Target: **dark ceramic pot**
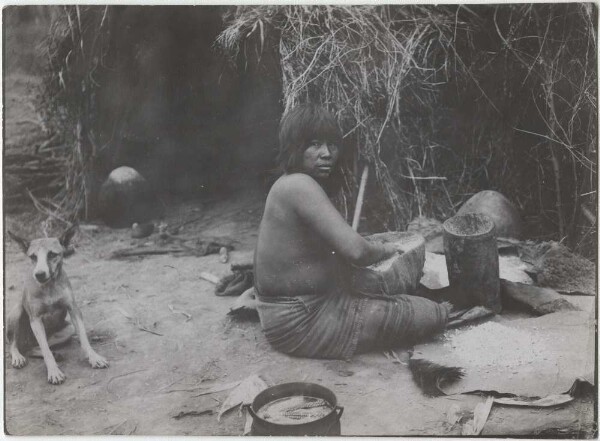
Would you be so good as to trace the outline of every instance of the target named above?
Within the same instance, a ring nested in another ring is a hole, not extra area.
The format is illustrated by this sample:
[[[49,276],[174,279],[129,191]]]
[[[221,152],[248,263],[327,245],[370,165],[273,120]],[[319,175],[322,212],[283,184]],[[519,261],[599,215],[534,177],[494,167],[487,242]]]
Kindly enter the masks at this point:
[[[250,406],[246,406],[253,419],[251,435],[256,436],[274,435],[279,436],[336,436],[341,434],[340,418],[343,412],[343,407],[337,405],[337,398],[331,390],[317,384],[300,382],[282,384],[268,388],[257,395]],[[320,419],[305,423],[289,425],[273,423],[262,418],[257,415],[258,410],[272,401],[291,396],[308,396],[323,399],[329,403],[332,409],[330,413]]]

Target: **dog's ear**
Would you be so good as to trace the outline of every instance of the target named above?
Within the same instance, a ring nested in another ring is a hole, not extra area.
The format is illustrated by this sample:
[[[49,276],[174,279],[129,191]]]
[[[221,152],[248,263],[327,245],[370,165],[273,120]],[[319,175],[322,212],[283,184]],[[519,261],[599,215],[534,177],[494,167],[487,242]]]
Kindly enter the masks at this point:
[[[30,243],[29,241],[18,236],[10,231],[7,230],[8,235],[17,243],[24,253],[27,253]]]
[[[74,224],[68,228],[62,235],[59,239],[59,241],[66,251],[69,247],[70,242],[74,235],[77,230],[78,226],[77,224]]]

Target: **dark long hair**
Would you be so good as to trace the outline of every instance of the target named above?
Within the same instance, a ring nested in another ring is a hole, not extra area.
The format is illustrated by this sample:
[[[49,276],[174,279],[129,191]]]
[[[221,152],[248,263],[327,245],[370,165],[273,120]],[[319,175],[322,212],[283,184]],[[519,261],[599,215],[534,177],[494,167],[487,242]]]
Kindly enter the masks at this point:
[[[310,142],[315,139],[337,145],[339,149],[341,158],[343,150],[342,135],[337,122],[331,113],[325,108],[315,104],[304,104],[296,107],[285,114],[280,122],[279,133],[279,140],[280,148],[277,160],[282,173],[292,173],[301,171],[303,153],[308,147]],[[339,160],[337,168],[339,168]]]

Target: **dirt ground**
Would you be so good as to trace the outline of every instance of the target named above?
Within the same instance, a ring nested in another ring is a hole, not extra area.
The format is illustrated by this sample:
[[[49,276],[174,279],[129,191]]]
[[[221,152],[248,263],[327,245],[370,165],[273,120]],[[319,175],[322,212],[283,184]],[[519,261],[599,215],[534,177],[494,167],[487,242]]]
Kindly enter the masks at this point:
[[[5,388],[6,432],[15,435],[119,434],[158,435],[241,435],[245,421],[236,410],[217,421],[216,413],[229,391],[197,396],[204,389],[259,374],[271,385],[292,381],[316,382],[332,389],[345,409],[342,419],[342,433],[348,435],[460,435],[460,424],[450,426],[445,416],[452,405],[458,404],[467,416],[483,398],[473,394],[428,399],[417,388],[406,365],[389,361],[381,352],[358,356],[349,361],[295,359],[271,350],[256,322],[231,320],[226,314],[234,299],[214,296],[214,285],[198,277],[204,271],[219,276],[226,274],[231,266],[219,262],[217,255],[198,257],[153,256],[125,261],[108,259],[109,252],[136,243],[128,230],[113,230],[100,226],[98,232],[83,231],[76,238],[77,252],[64,264],[82,309],[93,347],[112,364],[107,370],[91,370],[75,340],[58,351],[62,360],[58,363],[68,379],[61,386],[47,384],[45,367],[41,359],[30,359],[28,365],[20,370],[13,369],[6,355]],[[255,192],[238,195],[204,208],[200,202],[181,204],[170,211],[170,219],[188,219],[205,212],[204,219],[186,228],[180,233],[237,238],[237,250],[231,253],[231,264],[251,260],[264,195]],[[494,408],[484,430],[485,435],[535,434],[553,429],[572,432],[589,423],[592,405],[591,401],[579,400],[560,409],[518,410],[502,407]],[[13,242],[6,242],[5,298],[8,309],[13,305],[20,289],[20,278],[30,270],[30,263]],[[213,410],[213,414],[174,419],[179,412]],[[182,314],[171,312],[169,305],[193,316],[190,321]],[[409,353],[400,350],[400,359],[406,363]],[[141,330],[139,324],[157,334]]]
[[[241,435],[245,420],[235,409],[218,421],[216,414],[230,391],[198,396],[205,389],[258,374],[270,385],[292,381],[317,382],[334,391],[345,410],[341,421],[342,435],[460,435],[461,424],[449,424],[446,413],[458,405],[466,421],[484,397],[476,395],[463,395],[429,398],[423,395],[414,382],[406,364],[408,351],[398,351],[401,362],[392,362],[379,352],[360,356],[348,361],[298,359],[274,352],[268,345],[257,322],[232,320],[226,315],[234,299],[214,296],[214,285],[200,278],[199,273],[206,271],[220,277],[229,271],[231,263],[249,261],[251,257],[265,196],[261,191],[247,189],[213,202],[197,201],[176,204],[169,207],[166,222],[171,223],[204,215],[202,219],[182,229],[181,234],[235,238],[237,242],[229,264],[219,263],[217,254],[201,257],[148,256],[125,261],[107,259],[112,251],[136,243],[128,230],[112,230],[100,225],[97,231],[83,229],[75,238],[76,252],[65,263],[94,348],[111,362],[109,369],[93,370],[88,366],[76,339],[58,351],[60,367],[67,377],[65,384],[57,386],[47,384],[45,367],[41,359],[33,359],[21,370],[13,369],[5,347],[5,432],[12,435],[102,435],[115,434],[161,435]],[[583,436],[589,428],[593,417],[594,401],[588,397],[553,409],[518,409],[494,406],[482,435],[522,435]],[[27,99],[37,78],[22,76],[5,77],[5,148],[28,148],[40,134],[33,110]],[[11,240],[5,243],[4,299],[6,312],[14,305],[21,288],[21,280],[30,270],[30,263]],[[23,213],[5,215],[5,226],[23,231],[39,231],[39,225],[25,225]],[[174,419],[181,411],[213,411],[203,415]],[[185,311],[191,318],[172,312],[170,306],[175,310]]]

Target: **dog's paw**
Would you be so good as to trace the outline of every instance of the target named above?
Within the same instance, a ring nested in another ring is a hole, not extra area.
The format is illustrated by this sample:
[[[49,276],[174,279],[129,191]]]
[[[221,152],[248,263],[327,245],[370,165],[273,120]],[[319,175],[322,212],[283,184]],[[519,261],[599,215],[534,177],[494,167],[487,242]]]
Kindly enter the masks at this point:
[[[95,353],[91,355],[90,355],[88,359],[90,364],[92,368],[106,368],[110,365],[109,364],[107,360],[101,356]]]
[[[66,377],[58,367],[53,367],[55,368],[48,369],[48,382],[55,385],[61,384],[65,381]]]
[[[20,354],[15,354],[13,355],[12,356],[12,361],[11,363],[13,367],[19,369],[23,367],[27,364],[27,360],[26,357]]]

